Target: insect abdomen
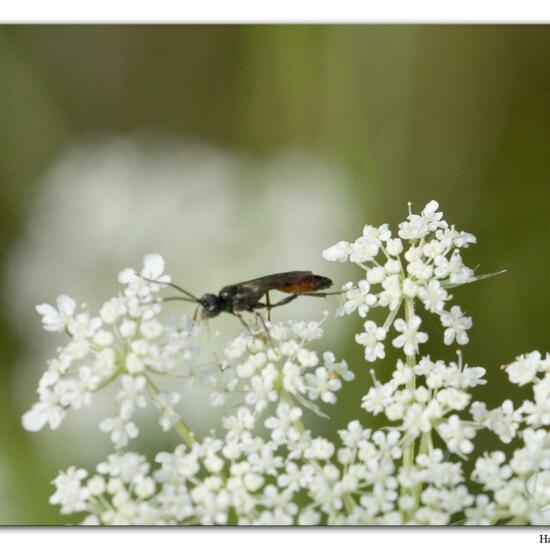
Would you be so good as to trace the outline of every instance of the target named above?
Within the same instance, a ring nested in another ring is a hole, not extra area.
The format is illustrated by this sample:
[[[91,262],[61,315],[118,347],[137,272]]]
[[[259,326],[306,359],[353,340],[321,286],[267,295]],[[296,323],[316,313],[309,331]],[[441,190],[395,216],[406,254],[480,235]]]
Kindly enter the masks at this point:
[[[302,279],[291,284],[286,285],[276,288],[282,292],[292,294],[301,294],[314,292],[328,288],[332,286],[332,281],[326,277],[315,275],[308,275]]]

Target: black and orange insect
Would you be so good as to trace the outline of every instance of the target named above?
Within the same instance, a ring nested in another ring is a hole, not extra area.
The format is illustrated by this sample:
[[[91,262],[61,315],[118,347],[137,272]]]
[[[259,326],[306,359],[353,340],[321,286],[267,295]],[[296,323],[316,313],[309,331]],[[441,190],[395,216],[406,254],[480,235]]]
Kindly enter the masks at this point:
[[[331,287],[333,283],[329,278],[314,274],[310,271],[293,271],[269,275],[223,287],[218,294],[207,293],[198,298],[183,288],[173,283],[164,283],[183,293],[187,297],[181,296],[167,297],[162,301],[180,300],[198,303],[200,307],[202,318],[212,318],[224,312],[234,315],[246,326],[239,312],[250,312],[259,316],[256,310],[267,309],[269,319],[272,308],[290,303],[300,296],[324,297],[334,294],[340,294],[340,292],[320,292]],[[274,303],[270,301],[269,292],[276,290],[290,295]],[[152,282],[157,281],[146,279]]]

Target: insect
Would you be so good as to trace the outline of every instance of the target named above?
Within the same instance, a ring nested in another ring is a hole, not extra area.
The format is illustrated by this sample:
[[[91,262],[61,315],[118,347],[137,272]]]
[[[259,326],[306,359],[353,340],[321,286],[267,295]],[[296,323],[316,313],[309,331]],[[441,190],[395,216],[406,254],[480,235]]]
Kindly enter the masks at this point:
[[[320,292],[332,286],[332,282],[329,278],[314,274],[310,271],[293,271],[269,275],[223,287],[218,294],[207,293],[198,298],[181,287],[173,283],[164,283],[183,293],[187,297],[177,296],[164,298],[163,301],[180,300],[198,303],[201,310],[201,318],[213,318],[223,312],[233,314],[248,328],[239,312],[251,312],[258,316],[263,323],[263,319],[256,311],[260,309],[266,309],[270,318],[271,309],[287,304],[301,296],[324,297],[334,294],[340,294],[340,292]],[[276,302],[271,302],[269,292],[275,290],[288,294],[288,296]],[[157,281],[144,278],[152,283]],[[260,300],[265,297],[265,301]]]

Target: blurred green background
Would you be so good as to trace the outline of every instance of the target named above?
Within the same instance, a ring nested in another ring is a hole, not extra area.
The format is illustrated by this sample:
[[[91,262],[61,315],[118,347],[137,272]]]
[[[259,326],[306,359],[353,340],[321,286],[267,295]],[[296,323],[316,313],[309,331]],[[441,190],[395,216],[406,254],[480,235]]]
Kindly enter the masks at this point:
[[[417,211],[431,198],[438,200],[449,222],[477,235],[479,243],[465,255],[470,266],[481,264],[480,273],[508,269],[500,278],[457,289],[454,298],[475,319],[464,360],[487,367],[489,383],[476,394],[495,406],[508,397],[521,402],[522,393],[512,391],[498,367],[522,352],[548,349],[549,276],[550,267],[550,33],[547,26],[0,26],[0,267],[3,281],[3,307],[0,308],[0,524],[53,524],[66,522],[46,501],[51,493],[50,480],[67,465],[77,440],[64,435],[62,426],[55,440],[44,434],[24,434],[19,417],[32,403],[41,365],[29,375],[21,398],[21,359],[33,352],[43,357],[34,334],[39,329],[38,317],[29,328],[19,321],[35,314],[18,310],[12,295],[20,292],[9,275],[18,258],[15,254],[39,208],[41,217],[63,217],[63,204],[50,212],[38,199],[51,181],[44,176],[73,145],[90,139],[97,143],[154,134],[155,139],[189,140],[264,163],[290,146],[332,165],[344,182],[337,189],[342,201],[308,182],[307,192],[320,208],[316,223],[305,223],[295,240],[317,233],[321,224],[332,237],[324,245],[359,236],[364,223],[398,223],[406,216],[406,203],[411,200]],[[352,334],[361,326],[356,318],[347,318],[333,347],[338,356],[346,357],[357,373],[357,382],[342,390],[336,416],[339,425],[358,415],[366,424],[371,420],[358,410],[359,401],[371,381]],[[239,264],[213,267],[212,249],[187,260],[205,271],[216,269],[219,285],[276,270],[278,253],[276,246],[264,252],[270,259],[257,272],[239,274]],[[302,203],[293,197],[293,186],[281,189],[269,179],[243,182],[241,191],[231,188],[233,198],[246,201],[251,214],[255,209],[255,197],[261,186],[270,186],[299,220]],[[68,291],[58,281],[41,278],[41,264],[27,261],[21,268],[41,281],[48,294],[39,299],[51,302],[57,294]],[[345,267],[313,263],[313,268],[326,270],[340,284],[352,276]],[[429,344],[430,355],[450,360],[454,352],[445,348],[436,337]],[[181,238],[199,243],[209,228],[190,225]],[[92,468],[103,456],[91,438],[84,452]],[[318,261],[321,250],[311,250],[301,265],[283,266],[292,270],[312,267],[312,263]],[[239,241],[239,227],[226,227],[226,239]],[[155,222],[160,228],[166,223],[161,208]],[[63,256],[49,260],[63,270]],[[377,366],[378,377],[385,379],[384,365]],[[339,231],[330,232],[333,220],[338,218]],[[100,211],[105,205],[92,203],[85,206]],[[323,424],[318,422],[318,430],[333,435]],[[126,264],[110,268],[109,277]],[[254,240],[262,240],[262,234],[251,233]]]

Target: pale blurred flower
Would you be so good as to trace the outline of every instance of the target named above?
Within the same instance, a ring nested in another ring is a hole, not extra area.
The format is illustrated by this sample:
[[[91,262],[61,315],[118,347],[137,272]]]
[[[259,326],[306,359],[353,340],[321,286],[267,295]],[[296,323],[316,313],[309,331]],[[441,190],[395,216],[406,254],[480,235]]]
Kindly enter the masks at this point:
[[[55,493],[51,496],[49,500],[51,504],[60,504],[62,513],[69,514],[85,510],[88,507],[86,501],[90,494],[89,489],[82,485],[82,481],[87,475],[87,471],[82,468],[78,469],[72,465],[65,473],[60,473],[52,482],[56,487]]]

